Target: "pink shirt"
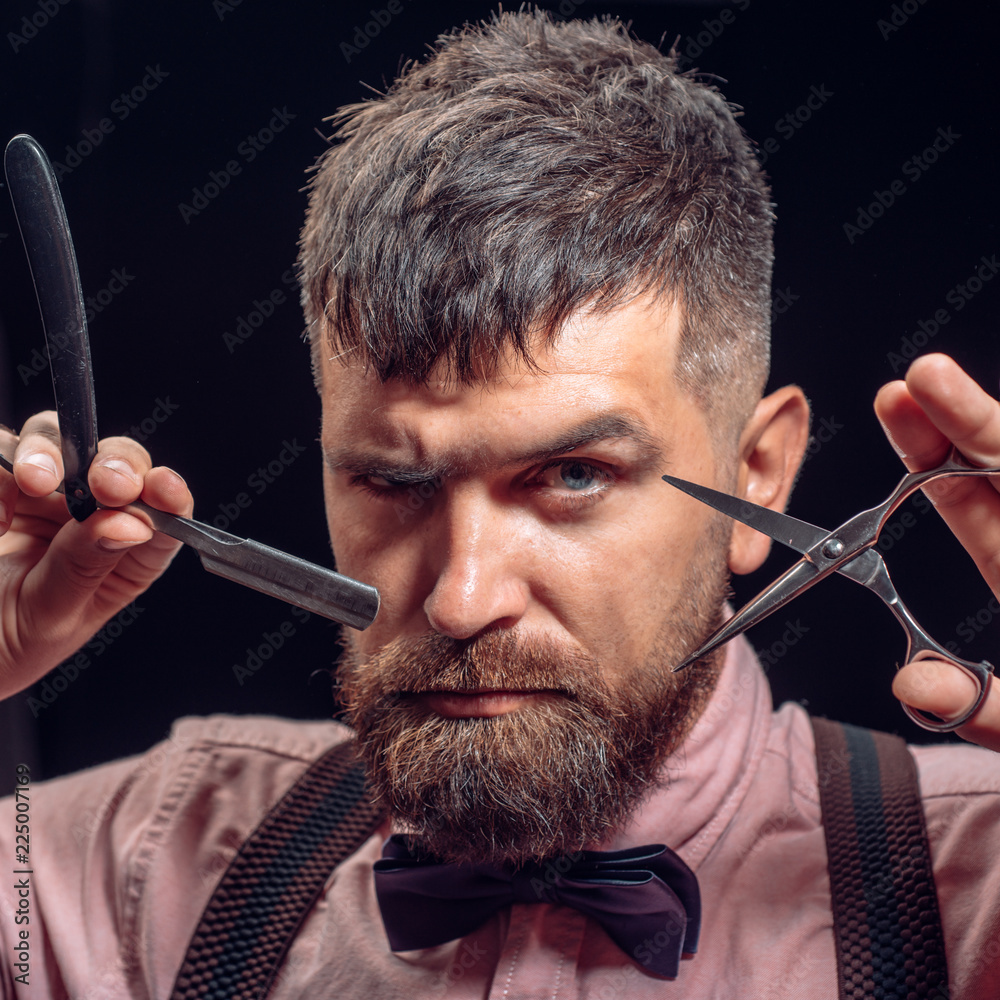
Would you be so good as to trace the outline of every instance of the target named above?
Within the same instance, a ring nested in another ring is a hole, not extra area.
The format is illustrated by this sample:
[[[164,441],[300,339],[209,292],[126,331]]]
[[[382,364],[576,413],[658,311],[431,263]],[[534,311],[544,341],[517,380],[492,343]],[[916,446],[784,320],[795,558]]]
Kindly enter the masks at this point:
[[[768,685],[745,640],[734,640],[717,692],[686,744],[664,767],[667,781],[606,849],[663,841],[676,850],[699,875],[704,914],[699,954],[683,962],[677,981],[653,979],[626,957],[594,922],[563,906],[515,904],[465,938],[434,948],[400,955],[389,951],[374,896],[371,868],[389,831],[384,829],[331,875],[325,894],[306,920],[271,993],[274,1000],[327,997],[343,1000],[438,998],[442,1000],[643,1000],[647,998],[837,998],[838,994],[828,880],[810,725],[802,709],[790,704],[773,713]],[[178,721],[169,738],[146,754],[31,787],[30,986],[14,982],[18,875],[5,874],[0,882],[0,994],[5,998],[167,998],[198,917],[237,847],[312,759],[349,732],[338,724],[220,716]],[[971,746],[916,749],[944,927],[953,998],[1000,998],[1000,757]],[[0,805],[0,855],[6,872],[14,870],[14,806],[9,798]]]

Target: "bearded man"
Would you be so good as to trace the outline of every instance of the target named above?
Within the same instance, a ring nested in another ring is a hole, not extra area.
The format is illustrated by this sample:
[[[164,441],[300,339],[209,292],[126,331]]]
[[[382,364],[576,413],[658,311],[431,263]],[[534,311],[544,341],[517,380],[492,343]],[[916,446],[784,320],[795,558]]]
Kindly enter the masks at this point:
[[[762,397],[768,364],[772,210],[760,165],[722,97],[616,23],[557,23],[525,12],[454,33],[378,99],[346,110],[313,179],[301,257],[304,304],[322,406],[328,522],[339,571],[378,586],[383,604],[371,629],[348,637],[337,681],[375,799],[389,817],[325,878],[271,984],[271,997],[837,997],[840,987],[827,846],[819,797],[832,772],[817,765],[808,717],[795,705],[773,713],[766,682],[744,639],[673,673],[725,617],[728,574],[752,572],[766,557],[769,541],[663,484],[666,471],[781,511],[808,441],[808,404],[794,385]],[[351,735],[342,725],[224,717],[183,721],[153,752],[33,789],[31,991],[15,976],[16,923],[4,920],[3,996],[240,996],[228,964],[214,958],[171,993],[201,914],[240,847],[315,758]],[[15,454],[15,475],[4,474],[4,692],[22,689],[69,653],[162,572],[176,547],[130,513],[106,509],[77,524],[51,492],[62,477],[53,415],[41,414],[1,442]],[[916,956],[908,931],[898,942],[903,993],[886,988],[894,943],[872,930],[871,961],[855,985],[889,995],[996,996],[1000,971],[989,950],[997,932],[1000,867],[991,843],[1000,804],[1000,769],[988,749],[948,747],[916,751],[936,888],[918,885],[919,911],[941,915],[944,951]],[[909,468],[932,466],[953,443],[980,465],[1000,465],[1000,407],[946,358],[931,355],[878,395],[877,412]],[[193,502],[183,482],[128,439],[105,440],[90,477],[95,496],[111,509],[136,499],[186,515]],[[941,484],[928,492],[996,588],[1000,502],[990,481]],[[961,711],[969,681],[951,667],[925,660],[898,673],[895,692],[912,706],[944,716]],[[962,735],[1000,748],[1000,709],[995,691]],[[870,908],[889,891],[868,875],[863,887]]]

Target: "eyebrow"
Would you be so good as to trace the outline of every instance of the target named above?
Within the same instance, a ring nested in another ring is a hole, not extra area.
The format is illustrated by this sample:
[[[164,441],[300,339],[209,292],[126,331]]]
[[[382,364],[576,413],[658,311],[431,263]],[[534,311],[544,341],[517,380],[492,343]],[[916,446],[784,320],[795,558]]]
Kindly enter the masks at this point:
[[[612,441],[627,441],[635,445],[638,452],[637,463],[644,468],[662,462],[664,449],[647,427],[626,414],[613,412],[598,415],[568,429],[534,450],[516,455],[502,462],[503,467],[536,464],[599,442]],[[331,470],[389,478],[402,484],[417,484],[431,480],[467,475],[474,467],[483,463],[482,450],[473,446],[451,450],[439,460],[431,463],[388,463],[384,452],[347,449],[326,453],[325,460]]]

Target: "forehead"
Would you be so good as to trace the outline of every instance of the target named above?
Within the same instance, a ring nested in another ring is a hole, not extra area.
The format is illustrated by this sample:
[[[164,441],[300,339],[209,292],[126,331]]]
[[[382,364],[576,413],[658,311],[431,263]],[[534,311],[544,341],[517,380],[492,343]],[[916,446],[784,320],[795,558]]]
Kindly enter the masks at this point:
[[[468,386],[452,381],[442,365],[423,385],[394,379],[384,383],[361,366],[326,358],[321,366],[325,446],[329,449],[360,440],[388,449],[419,453],[434,448],[459,444],[466,453],[482,451],[492,460],[524,452],[524,444],[611,414],[651,431],[670,426],[674,435],[683,423],[703,423],[701,411],[678,387],[674,379],[681,319],[679,308],[661,300],[640,299],[605,314],[574,313],[549,345],[541,345],[533,356],[537,371],[512,358],[489,382]]]

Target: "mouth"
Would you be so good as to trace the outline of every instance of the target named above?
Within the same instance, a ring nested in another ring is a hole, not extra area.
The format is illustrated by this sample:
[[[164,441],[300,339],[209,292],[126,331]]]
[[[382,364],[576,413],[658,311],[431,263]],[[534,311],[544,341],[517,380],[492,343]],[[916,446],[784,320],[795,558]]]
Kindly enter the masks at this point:
[[[489,718],[507,714],[547,699],[566,696],[563,691],[544,690],[489,690],[467,691],[432,691],[412,692],[409,696],[435,713],[446,718]]]

